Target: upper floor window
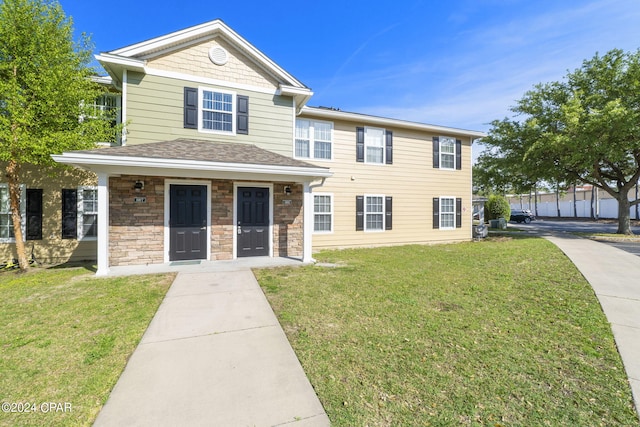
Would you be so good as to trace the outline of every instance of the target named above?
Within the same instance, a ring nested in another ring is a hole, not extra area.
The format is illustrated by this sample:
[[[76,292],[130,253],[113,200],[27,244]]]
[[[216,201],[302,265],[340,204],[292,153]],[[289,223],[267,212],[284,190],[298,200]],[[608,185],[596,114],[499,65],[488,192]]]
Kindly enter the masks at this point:
[[[393,135],[391,131],[380,128],[370,127],[356,127],[356,161],[361,162],[375,164],[393,164]]]
[[[301,119],[296,120],[295,141],[295,158],[301,158],[332,160],[333,123]]]
[[[437,137],[433,137],[433,167],[436,168],[452,170],[460,170],[462,165],[462,145],[461,140],[445,136],[441,136]]]
[[[384,129],[365,127],[365,163],[375,163],[384,164]]]
[[[203,87],[197,88],[184,87],[184,128],[196,129],[202,132],[229,134],[248,134],[249,114],[249,98],[230,92]]]
[[[226,132],[233,132],[233,94],[229,93],[210,91],[201,88],[201,105],[200,116],[201,114],[200,126],[201,130],[208,130]]]

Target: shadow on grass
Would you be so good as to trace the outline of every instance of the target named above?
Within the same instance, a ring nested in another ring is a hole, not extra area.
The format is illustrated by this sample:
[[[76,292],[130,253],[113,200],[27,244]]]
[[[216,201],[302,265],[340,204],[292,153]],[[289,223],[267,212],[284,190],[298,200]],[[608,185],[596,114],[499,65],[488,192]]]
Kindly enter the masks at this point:
[[[97,270],[97,266],[91,262],[86,262],[76,261],[74,262],[68,262],[60,264],[49,266],[44,266],[44,268],[53,269],[68,269],[72,268],[83,269],[87,270],[89,272],[95,273]]]

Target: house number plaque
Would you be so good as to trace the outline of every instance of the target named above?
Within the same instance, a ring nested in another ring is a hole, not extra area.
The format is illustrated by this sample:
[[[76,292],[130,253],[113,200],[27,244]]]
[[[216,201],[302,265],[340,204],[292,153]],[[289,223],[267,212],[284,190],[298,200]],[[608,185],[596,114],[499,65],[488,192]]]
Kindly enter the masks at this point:
[[[146,197],[135,197],[134,199],[134,203],[146,203]]]

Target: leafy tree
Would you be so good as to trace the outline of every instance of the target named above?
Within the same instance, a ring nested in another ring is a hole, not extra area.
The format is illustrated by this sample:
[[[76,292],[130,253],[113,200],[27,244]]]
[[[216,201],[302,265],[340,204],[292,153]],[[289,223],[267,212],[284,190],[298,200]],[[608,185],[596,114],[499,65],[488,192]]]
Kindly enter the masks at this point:
[[[110,120],[91,120],[100,114],[93,111],[93,102],[105,91],[90,79],[96,73],[89,66],[91,51],[88,38],[83,35],[78,43],[73,40],[72,20],[66,17],[59,3],[55,1],[37,0],[1,0],[0,5],[0,161],[6,163],[5,172],[8,182],[13,228],[20,267],[28,268],[21,225],[20,200],[21,166],[29,164],[45,167],[54,165],[50,155],[69,150],[89,148],[95,146],[95,142],[113,140],[114,130]]]
[[[487,201],[485,204],[485,210],[488,214],[488,218],[489,220],[501,218],[505,218],[508,222],[510,216],[511,210],[510,206],[508,202],[504,196],[494,194],[489,196]]]
[[[618,233],[631,235],[629,207],[638,204],[640,200],[628,200],[629,193],[640,177],[640,51],[629,54],[617,49],[583,62],[582,67],[568,74],[563,81],[536,85],[533,90],[527,92],[512,110],[521,120],[506,118],[500,121],[494,121],[488,137],[482,141],[504,160],[502,164],[507,172],[513,174],[519,171],[536,179],[556,183],[586,183],[601,188],[617,200],[619,206]]]

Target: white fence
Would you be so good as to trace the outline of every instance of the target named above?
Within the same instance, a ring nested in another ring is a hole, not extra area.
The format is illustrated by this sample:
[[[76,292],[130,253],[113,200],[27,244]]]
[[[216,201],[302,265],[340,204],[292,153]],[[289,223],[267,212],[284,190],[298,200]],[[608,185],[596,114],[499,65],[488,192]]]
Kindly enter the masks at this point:
[[[536,215],[535,205],[528,206],[530,204],[523,201],[523,203],[510,203],[511,209],[528,209],[535,215],[543,217],[558,217],[558,212],[556,202],[542,202],[537,204],[537,213]],[[618,202],[614,199],[601,199],[594,203],[594,215],[598,218],[607,218],[616,219],[618,216]],[[576,205],[577,217],[590,218],[592,210],[591,209],[591,200],[577,200]],[[560,209],[560,217],[565,217],[570,218],[574,217],[574,201],[564,201],[559,203]],[[640,219],[635,206],[630,208],[630,219]]]

